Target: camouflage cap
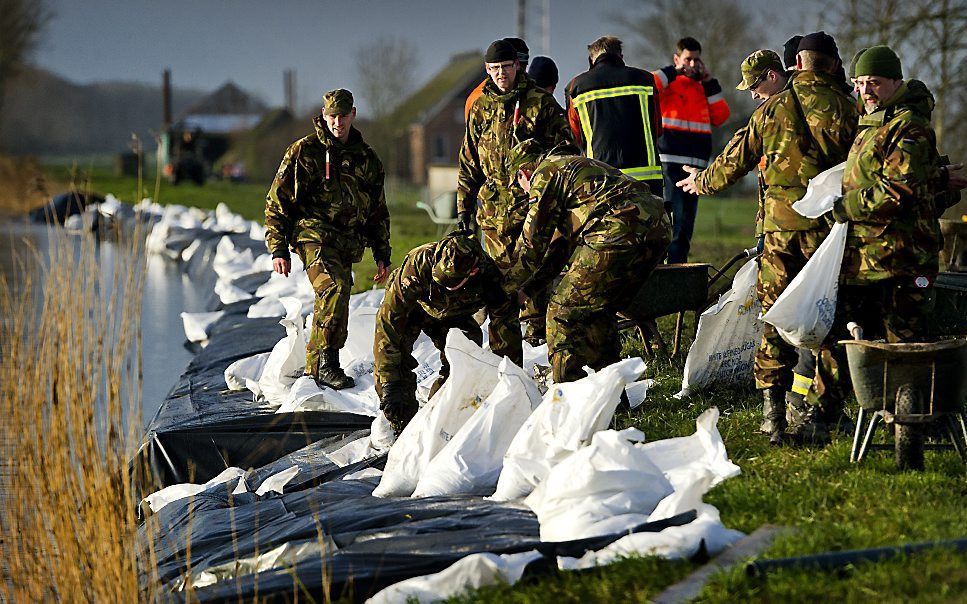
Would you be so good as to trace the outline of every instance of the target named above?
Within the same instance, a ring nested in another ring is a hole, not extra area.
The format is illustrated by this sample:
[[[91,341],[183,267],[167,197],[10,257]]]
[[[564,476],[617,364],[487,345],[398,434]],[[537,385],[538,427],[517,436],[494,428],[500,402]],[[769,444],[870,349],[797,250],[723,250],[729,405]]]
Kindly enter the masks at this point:
[[[530,164],[537,163],[546,150],[537,139],[530,138],[517,143],[510,151],[508,155],[508,166],[509,174],[514,175],[522,168]]]
[[[323,115],[348,115],[352,110],[354,105],[354,101],[352,93],[345,89],[336,89],[326,93],[323,98]]]
[[[769,69],[782,73],[784,69],[782,62],[778,54],[771,50],[765,50],[758,50],[749,55],[742,63],[740,68],[742,76],[742,80],[735,88],[739,90],[748,90],[755,87],[759,83]]]
[[[436,260],[432,268],[432,277],[435,282],[444,287],[451,288],[459,286],[465,279],[469,277],[472,270],[478,265],[481,252],[481,246],[470,231],[458,231],[446,237],[438,244],[435,256]]]

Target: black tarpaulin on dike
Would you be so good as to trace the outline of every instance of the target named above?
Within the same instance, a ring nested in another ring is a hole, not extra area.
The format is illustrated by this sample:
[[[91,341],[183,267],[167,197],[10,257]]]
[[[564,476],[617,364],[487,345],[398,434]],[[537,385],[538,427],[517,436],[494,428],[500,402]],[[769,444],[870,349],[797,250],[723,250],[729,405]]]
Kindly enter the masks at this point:
[[[277,317],[250,319],[245,315],[253,299],[224,306],[225,315],[211,327],[209,343],[191,362],[149,425],[133,464],[138,487],[142,496],[169,485],[187,482],[204,483],[228,467],[259,468],[319,440],[369,428],[373,418],[353,414],[316,411],[276,414],[275,408],[255,401],[250,391],[228,391],[224,379],[224,371],[232,362],[270,350],[286,334]]]

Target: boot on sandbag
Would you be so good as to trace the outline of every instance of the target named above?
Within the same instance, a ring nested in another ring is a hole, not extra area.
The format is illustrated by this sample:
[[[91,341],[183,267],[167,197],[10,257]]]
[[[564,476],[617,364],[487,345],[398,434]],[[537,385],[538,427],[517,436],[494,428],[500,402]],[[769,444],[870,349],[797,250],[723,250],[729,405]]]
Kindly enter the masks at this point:
[[[345,374],[339,363],[338,349],[323,349],[320,353],[319,365],[315,380],[318,386],[325,386],[335,390],[339,390],[354,387],[356,382],[350,377]]]

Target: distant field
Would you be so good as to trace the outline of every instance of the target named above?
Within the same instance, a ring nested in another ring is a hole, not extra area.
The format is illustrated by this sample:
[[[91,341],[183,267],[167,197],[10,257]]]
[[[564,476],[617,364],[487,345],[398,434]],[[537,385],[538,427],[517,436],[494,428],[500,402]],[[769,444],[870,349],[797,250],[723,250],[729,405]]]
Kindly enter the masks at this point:
[[[615,427],[638,426],[650,440],[692,434],[698,413],[715,404],[723,412],[719,425],[730,455],[744,472],[710,492],[706,501],[718,507],[726,525],[749,533],[766,523],[797,528],[796,534],[779,539],[767,552],[765,557],[784,557],[820,552],[964,537],[967,532],[967,487],[963,466],[953,452],[927,452],[925,473],[898,472],[893,466],[892,453],[873,452],[861,467],[848,464],[850,437],[839,434],[827,448],[771,448],[756,431],[759,421],[759,397],[749,388],[713,390],[680,402],[671,396],[680,388],[683,359],[649,358],[648,375],[658,381],[644,405],[633,413],[623,412],[615,419]],[[903,601],[938,602],[967,600],[967,556],[944,551],[827,574],[807,571],[783,571],[763,580],[747,579],[741,569],[717,575],[700,598],[709,602]],[[580,573],[555,573],[508,588],[490,588],[472,594],[464,600],[491,602],[619,602],[648,600],[696,568],[694,563],[631,558],[606,568]],[[753,244],[754,200],[703,199],[698,214],[692,259],[720,265],[735,253]],[[158,201],[211,208],[221,201],[248,218],[261,218],[267,184],[212,183],[202,187],[192,185],[172,186],[162,183]],[[434,238],[437,230],[414,205],[420,195],[413,187],[389,186],[388,200],[392,217],[394,259],[398,260],[409,248]],[[131,201],[137,198],[137,182],[94,170],[93,188]],[[357,266],[357,290],[367,288],[375,268],[370,258]],[[641,344],[626,333],[625,353],[641,354]],[[670,340],[672,318],[659,323]],[[141,193],[153,197],[153,181]],[[50,169],[65,181],[63,167]]]

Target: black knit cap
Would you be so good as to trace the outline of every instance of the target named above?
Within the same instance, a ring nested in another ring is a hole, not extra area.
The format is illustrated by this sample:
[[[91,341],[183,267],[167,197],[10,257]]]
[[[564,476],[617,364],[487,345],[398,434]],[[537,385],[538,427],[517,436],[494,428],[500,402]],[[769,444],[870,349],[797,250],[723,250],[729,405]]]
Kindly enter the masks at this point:
[[[795,35],[785,42],[783,49],[783,61],[785,69],[794,69],[797,63],[796,58],[799,49],[799,45],[804,36],[799,35]]]
[[[559,74],[558,69],[555,63],[551,58],[543,56],[536,56],[531,63],[527,71],[528,75],[534,79],[538,87],[542,88],[546,88],[557,85],[559,81]]]
[[[529,48],[523,39],[515,37],[507,37],[503,39],[511,44],[517,52],[518,59],[522,65],[527,65],[529,61]]]
[[[501,62],[518,60],[518,54],[512,43],[502,39],[491,43],[486,52],[484,59],[486,63],[501,63]]]
[[[797,52],[802,51],[813,51],[821,53],[830,57],[839,57],[838,47],[833,37],[827,34],[823,31],[812,33],[803,37],[799,44]]]

